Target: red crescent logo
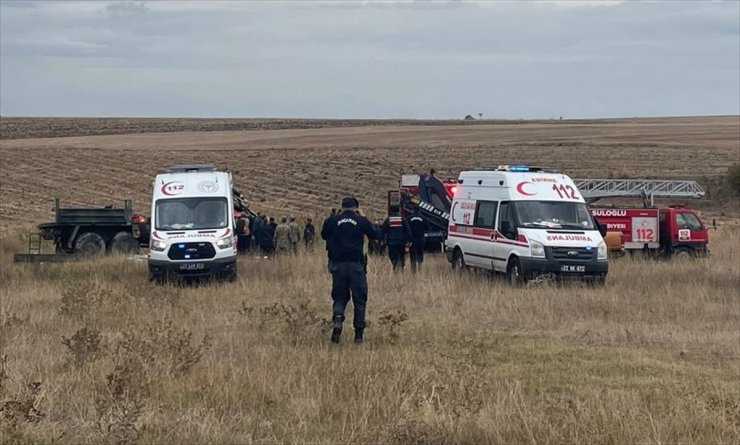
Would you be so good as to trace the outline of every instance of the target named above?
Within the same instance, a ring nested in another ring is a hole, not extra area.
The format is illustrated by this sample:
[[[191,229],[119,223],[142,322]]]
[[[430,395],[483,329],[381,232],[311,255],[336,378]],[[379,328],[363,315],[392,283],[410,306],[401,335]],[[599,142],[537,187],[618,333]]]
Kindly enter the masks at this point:
[[[516,187],[517,192],[523,195],[530,196],[537,194],[535,193],[529,193],[524,190],[524,186],[527,184],[532,184],[531,182],[527,181],[523,181],[519,183],[518,183]]]
[[[456,222],[456,220],[454,216],[456,206],[460,203],[456,201],[452,208],[450,214],[450,216],[453,222]]]
[[[172,181],[162,185],[161,192],[166,195],[171,196],[177,195],[182,193],[184,187],[181,181]]]

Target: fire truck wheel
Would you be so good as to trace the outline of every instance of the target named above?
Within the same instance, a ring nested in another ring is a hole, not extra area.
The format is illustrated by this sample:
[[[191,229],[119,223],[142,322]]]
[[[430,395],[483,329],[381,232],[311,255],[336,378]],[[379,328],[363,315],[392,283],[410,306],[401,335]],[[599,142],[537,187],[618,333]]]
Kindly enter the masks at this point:
[[[106,247],[105,242],[99,234],[92,232],[86,232],[79,236],[75,241],[75,253],[85,256],[94,256],[104,254]]]
[[[460,271],[460,272],[464,270],[466,266],[465,264],[464,257],[462,251],[458,248],[454,251],[453,255],[452,266],[453,270]]]
[[[514,256],[509,261],[507,266],[506,273],[507,280],[511,285],[518,286],[524,284],[525,280],[522,271],[521,264],[518,258]]]
[[[139,247],[138,241],[134,238],[132,234],[127,232],[118,232],[113,238],[111,242],[111,250],[115,253],[129,255],[138,253]]]
[[[693,256],[693,252],[686,248],[679,248],[675,250],[673,254],[673,258],[678,261],[686,261],[692,258]]]

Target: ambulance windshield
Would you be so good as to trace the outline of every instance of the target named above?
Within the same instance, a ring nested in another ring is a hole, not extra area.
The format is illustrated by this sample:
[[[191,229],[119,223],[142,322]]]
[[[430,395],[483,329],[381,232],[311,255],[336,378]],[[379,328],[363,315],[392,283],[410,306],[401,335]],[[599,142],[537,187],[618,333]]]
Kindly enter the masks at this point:
[[[569,229],[590,230],[594,230],[594,225],[591,217],[585,204],[559,201],[516,201],[515,205],[520,226],[526,228]]]
[[[227,208],[229,204],[225,198],[204,198],[195,197],[191,198],[179,198],[159,200],[156,203],[156,230],[196,230],[224,228],[228,226],[229,213]]]

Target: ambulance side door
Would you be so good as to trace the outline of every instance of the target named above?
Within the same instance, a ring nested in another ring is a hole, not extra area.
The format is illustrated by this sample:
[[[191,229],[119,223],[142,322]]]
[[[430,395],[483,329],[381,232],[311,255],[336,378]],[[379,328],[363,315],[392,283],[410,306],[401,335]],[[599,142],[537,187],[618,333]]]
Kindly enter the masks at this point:
[[[497,229],[498,235],[494,244],[493,257],[494,270],[498,271],[505,272],[510,251],[512,250],[513,246],[507,242],[517,239],[516,233],[511,230],[516,228],[516,220],[512,202],[501,202],[499,208]]]
[[[494,238],[494,233],[498,203],[497,201],[478,201],[476,208],[474,222],[474,229],[477,240],[475,243],[475,248],[470,253],[475,265],[479,267],[491,270],[492,269]]]

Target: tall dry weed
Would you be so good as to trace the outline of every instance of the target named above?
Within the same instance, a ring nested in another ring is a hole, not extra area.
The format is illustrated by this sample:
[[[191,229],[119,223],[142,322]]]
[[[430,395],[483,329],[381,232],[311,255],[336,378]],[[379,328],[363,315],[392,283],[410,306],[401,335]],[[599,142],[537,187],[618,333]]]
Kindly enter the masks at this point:
[[[82,327],[75,332],[70,338],[62,336],[61,341],[72,357],[74,365],[79,368],[84,366],[98,359],[104,352],[104,345],[100,343],[102,339],[100,331],[86,327]]]
[[[129,330],[123,334],[123,338],[117,345],[117,358],[120,363],[133,363],[149,372],[163,372],[177,376],[189,373],[195,365],[199,363],[203,355],[210,347],[210,338],[205,334],[199,343],[194,342],[192,333],[189,329],[179,328],[171,319],[162,319],[151,323],[141,329]]]
[[[81,322],[90,319],[92,311],[101,305],[104,301],[108,300],[111,294],[110,290],[92,281],[76,281],[63,288],[61,294],[61,299],[60,314]]]
[[[95,400],[95,405],[97,416],[97,424],[102,437],[109,443],[113,445],[132,445],[139,441],[143,426],[139,420],[145,407],[145,397],[147,393],[147,388],[142,377],[142,370],[137,363],[133,362],[118,364],[113,371],[106,376],[105,382],[98,391]]]

